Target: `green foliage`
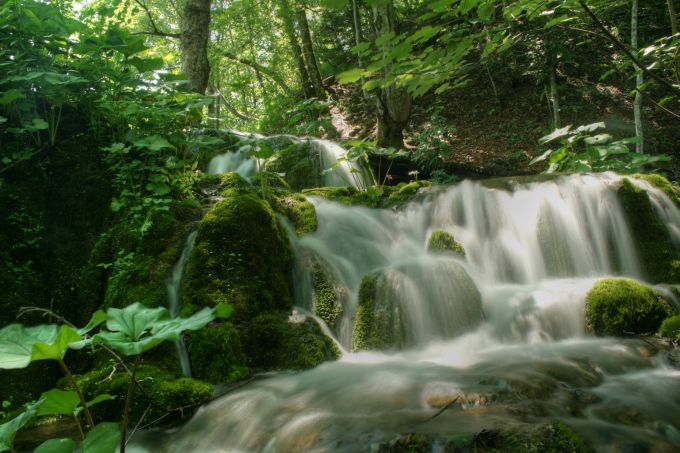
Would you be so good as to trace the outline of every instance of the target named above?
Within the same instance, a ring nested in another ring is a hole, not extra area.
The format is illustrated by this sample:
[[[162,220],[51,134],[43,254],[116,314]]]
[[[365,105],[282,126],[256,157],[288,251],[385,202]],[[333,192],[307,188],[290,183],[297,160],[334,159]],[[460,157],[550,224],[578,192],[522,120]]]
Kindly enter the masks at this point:
[[[654,155],[640,154],[630,150],[629,145],[636,143],[637,138],[631,138],[614,141],[612,136],[606,133],[594,134],[598,129],[605,129],[605,124],[601,122],[580,126],[573,130],[571,125],[558,129],[540,139],[541,145],[557,141],[558,147],[550,149],[531,161],[531,164],[546,161],[550,164],[545,173],[562,172],[598,172],[611,170],[620,173],[628,174],[640,172],[662,162],[670,161],[671,157],[667,155]]]
[[[330,112],[331,103],[314,98],[307,99],[291,104],[290,100],[280,98],[267,104],[263,113],[263,117],[260,121],[260,130],[270,133],[285,133],[317,137],[334,137],[338,134],[331,121]]]
[[[588,293],[586,297],[586,318],[589,325],[597,335],[611,335],[618,336],[630,334],[642,334],[656,332],[664,319],[672,314],[672,310],[668,302],[655,291],[645,285],[634,280],[621,278],[612,278],[598,281]]]
[[[0,451],[11,450],[16,433],[32,419],[37,413],[39,408],[42,403],[42,400],[26,405],[23,411],[11,420],[0,425]]]
[[[663,337],[670,338],[676,340],[680,340],[680,315],[674,315],[664,320],[659,329],[659,335]]]
[[[412,153],[411,158],[419,169],[429,174],[436,171],[443,171],[444,161],[451,156],[452,148],[451,143],[455,137],[457,131],[455,127],[447,123],[441,115],[442,106],[438,106],[432,110],[430,121],[430,126],[421,131],[418,135],[416,141],[416,146]]]
[[[428,251],[441,252],[445,252],[449,251],[457,254],[462,257],[466,256],[465,250],[461,244],[449,233],[443,230],[435,230],[428,240],[427,247]]]

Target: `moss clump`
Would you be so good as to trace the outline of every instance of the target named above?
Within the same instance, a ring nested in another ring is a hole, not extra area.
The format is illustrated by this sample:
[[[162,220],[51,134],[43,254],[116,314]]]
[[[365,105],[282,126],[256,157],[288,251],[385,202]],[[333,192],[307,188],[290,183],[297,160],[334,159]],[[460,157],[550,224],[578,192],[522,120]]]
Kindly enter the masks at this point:
[[[239,330],[233,325],[229,323],[213,325],[197,331],[191,332],[187,341],[187,347],[191,362],[192,373],[194,377],[214,384],[230,382],[245,378],[250,374],[246,357],[242,350]]]
[[[292,269],[292,260],[287,238],[273,211],[269,205],[254,194],[234,196],[218,202],[200,223],[194,249],[186,267],[183,312],[189,312],[202,307],[213,306],[221,302],[229,303],[235,307],[234,321],[248,320],[264,311],[289,308],[292,302],[288,277]]]
[[[300,236],[316,231],[317,225],[317,220],[316,211],[313,204],[308,201],[302,194],[293,194],[286,192],[280,192],[271,196],[270,203],[274,210],[286,216],[292,223],[295,228],[296,234]]]
[[[323,319],[326,324],[333,329],[336,325],[343,312],[343,307],[341,302],[332,285],[329,281],[324,271],[318,268],[313,274],[313,284],[315,295],[315,309],[316,315]]]
[[[303,142],[289,145],[282,149],[276,154],[276,158],[267,162],[266,169],[269,172],[283,174],[285,179],[293,190],[299,191],[306,188],[319,187],[322,182],[322,178],[320,174],[320,165],[318,153],[314,152],[308,142]]]
[[[406,184],[404,183],[394,186],[372,186],[360,191],[353,187],[324,187],[304,190],[303,193],[309,196],[317,196],[325,198],[345,204],[349,206],[359,205],[374,208],[390,208],[405,204],[415,196],[420,188],[431,186],[431,182],[424,180]]]
[[[180,377],[154,366],[142,363],[137,370],[136,379],[143,392],[135,387],[130,410],[130,418],[133,426],[150,405],[145,420],[150,421],[163,417],[164,424],[170,424],[190,417],[199,405],[210,400],[213,395],[212,386],[198,380]],[[110,361],[76,379],[88,400],[106,392],[116,398],[98,405],[93,409],[93,415],[99,420],[120,420],[131,376],[118,364]]]
[[[642,180],[647,182],[653,186],[663,191],[676,205],[676,206],[680,207],[680,194],[677,188],[672,184],[664,177],[660,175],[656,174],[636,174],[631,176],[637,179]]]
[[[654,283],[662,282],[671,283],[680,282],[680,258],[672,245],[667,227],[662,223],[655,213],[648,195],[646,191],[631,183],[628,179],[624,179],[617,192],[618,197],[626,214],[634,239],[638,255],[648,280]]]
[[[449,233],[443,230],[435,230],[430,237],[427,244],[427,248],[429,251],[440,252],[446,252],[448,251],[453,252],[463,257],[467,256],[465,250],[461,244]]]
[[[389,301],[379,300],[378,295],[382,292],[382,285],[384,285],[383,274],[379,271],[366,275],[363,279],[360,287],[358,305],[352,339],[352,347],[353,351],[385,349],[399,347],[404,342],[399,310]]]
[[[260,188],[260,190],[265,189],[282,189],[287,191],[290,190],[290,186],[283,177],[276,173],[268,171],[263,171],[256,174],[252,177],[252,181],[253,185]]]
[[[631,279],[617,278],[599,280],[588,293],[586,297],[586,318],[589,325],[597,335],[611,335],[640,334],[656,332],[664,319],[672,314],[672,310],[668,302],[655,291],[645,285]]]
[[[674,315],[664,320],[659,330],[659,334],[660,336],[677,340],[680,340],[680,315]]]
[[[340,354],[333,342],[321,332],[317,324],[309,319],[299,323],[290,322],[285,314],[271,312],[260,314],[250,322],[245,333],[244,349],[248,357],[251,367],[262,370],[283,369],[305,369],[314,367],[325,361],[336,359]]]

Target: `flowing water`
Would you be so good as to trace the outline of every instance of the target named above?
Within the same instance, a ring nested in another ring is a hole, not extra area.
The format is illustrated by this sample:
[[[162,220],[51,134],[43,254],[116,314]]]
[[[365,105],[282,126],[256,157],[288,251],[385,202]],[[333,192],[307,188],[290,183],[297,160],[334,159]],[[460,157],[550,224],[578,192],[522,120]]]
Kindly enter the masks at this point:
[[[248,179],[260,171],[265,162],[247,154],[253,140],[267,141],[275,148],[292,144],[309,144],[314,154],[316,154],[319,167],[318,171],[322,178],[323,186],[351,186],[362,189],[373,183],[373,178],[369,170],[357,159],[351,160],[345,159],[346,150],[339,145],[331,141],[314,138],[300,138],[290,135],[265,136],[260,134],[250,134],[232,130],[228,132],[239,138],[244,145],[235,151],[230,151],[214,156],[209,163],[207,169],[208,173],[217,174],[233,171]]]
[[[280,373],[263,377],[203,407],[187,425],[150,442],[139,440],[139,447],[154,451],[255,451],[278,452],[311,451],[375,451],[379,444],[412,432],[443,438],[488,429],[506,429],[553,419],[565,421],[599,451],[678,451],[680,447],[680,373],[651,345],[640,339],[595,338],[587,333],[584,319],[585,295],[599,277],[624,275],[640,279],[642,274],[626,220],[612,188],[620,177],[612,174],[567,176],[548,182],[518,185],[511,191],[495,190],[474,182],[431,189],[400,210],[374,210],[315,199],[319,224],[317,232],[292,240],[298,260],[296,293],[301,312],[314,310],[315,301],[307,262],[310,256],[322,265],[343,302],[343,314],[333,333],[345,351],[341,359],[301,373]],[[370,272],[379,272],[382,283],[375,302],[389,302],[400,315],[404,341],[382,351],[352,352],[360,283]],[[640,183],[650,194],[658,214],[678,239],[680,212],[662,192]],[[428,237],[439,228],[451,233],[464,245],[466,256],[427,252]]]

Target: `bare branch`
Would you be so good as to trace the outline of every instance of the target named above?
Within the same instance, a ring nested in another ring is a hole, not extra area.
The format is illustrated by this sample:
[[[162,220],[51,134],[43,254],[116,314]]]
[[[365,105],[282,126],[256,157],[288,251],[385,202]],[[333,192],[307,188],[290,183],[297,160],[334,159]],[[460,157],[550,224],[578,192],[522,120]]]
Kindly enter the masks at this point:
[[[170,33],[162,32],[157,26],[149,9],[146,5],[142,0],[135,0],[135,4],[136,3],[144,10],[147,17],[152,28],[152,32],[139,32],[134,34],[139,34],[156,36],[176,38],[180,38],[180,35],[175,33]]]

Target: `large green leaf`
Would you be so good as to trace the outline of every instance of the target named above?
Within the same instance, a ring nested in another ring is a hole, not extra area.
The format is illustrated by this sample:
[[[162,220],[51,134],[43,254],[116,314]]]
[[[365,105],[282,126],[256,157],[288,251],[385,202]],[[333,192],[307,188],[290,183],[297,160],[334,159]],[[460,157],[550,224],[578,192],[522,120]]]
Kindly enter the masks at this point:
[[[85,453],[111,453],[115,452],[120,442],[120,432],[117,423],[102,422],[97,425],[88,434],[81,444],[82,452]]]
[[[363,75],[363,70],[360,68],[355,68],[341,73],[337,76],[338,78],[338,82],[342,84],[351,83],[358,81]]]
[[[120,332],[132,341],[140,339],[144,333],[151,329],[153,324],[162,320],[171,318],[168,309],[163,307],[153,308],[149,308],[140,303],[135,303],[122,309],[110,308],[107,312],[107,318],[106,325],[107,329],[113,332]]]
[[[140,148],[146,148],[150,150],[156,152],[168,148],[173,148],[173,145],[169,143],[166,139],[162,137],[157,135],[147,137],[134,141],[132,144]]]
[[[68,438],[62,438],[60,439],[50,439],[46,441],[41,444],[35,449],[33,453],[72,453],[75,451],[76,445],[72,439]]]
[[[86,334],[106,321],[107,317],[106,313],[102,310],[97,310],[92,316],[90,320],[87,325],[77,331],[81,336]]]
[[[83,337],[75,330],[69,326],[63,325],[59,328],[57,338],[48,342],[42,341],[34,343],[31,353],[31,361],[44,360],[61,360],[68,349],[70,344],[75,343],[83,339]]]
[[[42,404],[43,400],[40,400],[27,406],[23,412],[16,417],[0,426],[0,451],[3,451],[12,449],[14,438],[17,432],[31,420],[36,414],[40,405]]]
[[[45,400],[38,410],[37,415],[74,415],[76,409],[80,403],[80,399],[75,391],[56,389],[56,388],[42,394],[40,398]]]
[[[0,369],[12,369],[25,368],[31,361],[31,356],[34,344],[39,342],[48,343],[54,342],[59,333],[57,325],[41,325],[33,327],[28,327],[18,324],[12,324],[0,330]]]

